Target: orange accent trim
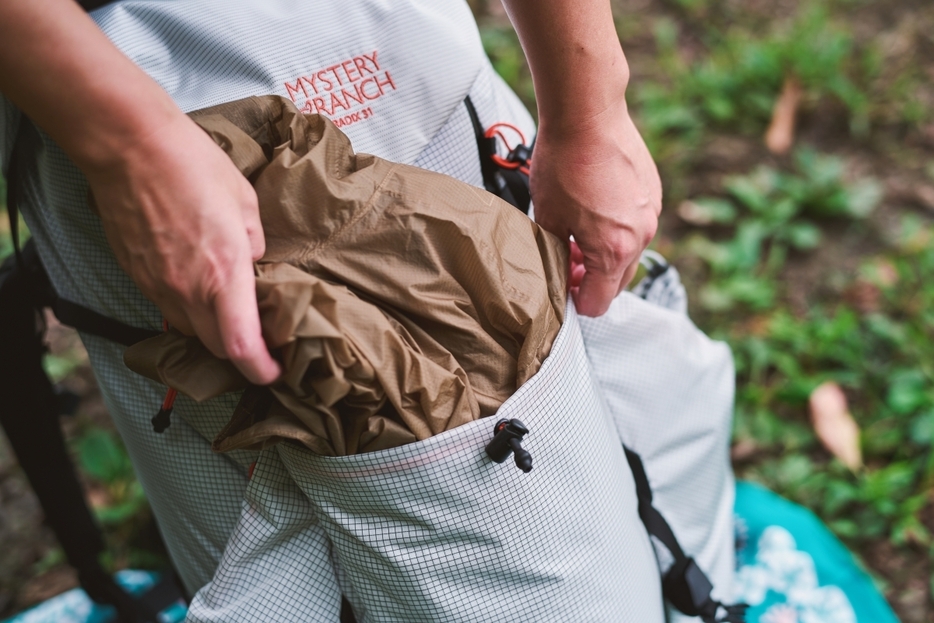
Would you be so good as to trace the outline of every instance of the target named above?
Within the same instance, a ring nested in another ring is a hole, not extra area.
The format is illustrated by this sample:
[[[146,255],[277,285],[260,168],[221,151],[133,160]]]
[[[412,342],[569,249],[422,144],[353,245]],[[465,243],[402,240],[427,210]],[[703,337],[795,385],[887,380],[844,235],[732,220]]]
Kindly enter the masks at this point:
[[[510,123],[504,122],[498,122],[488,128],[485,133],[485,138],[491,138],[497,135],[503,142],[509,151],[513,149],[503,133],[500,130],[500,128],[508,128],[515,132],[520,138],[520,144],[526,144],[526,138],[523,132],[516,126]]]

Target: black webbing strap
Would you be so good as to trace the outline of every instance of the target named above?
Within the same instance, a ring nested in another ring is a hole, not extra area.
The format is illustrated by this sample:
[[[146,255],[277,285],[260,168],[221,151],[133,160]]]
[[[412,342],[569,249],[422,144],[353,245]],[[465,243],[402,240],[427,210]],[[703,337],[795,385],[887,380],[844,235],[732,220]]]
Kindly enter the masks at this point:
[[[681,612],[689,616],[698,616],[706,623],[744,623],[747,604],[726,605],[714,600],[711,595],[713,586],[693,558],[686,556],[670,526],[661,514],[652,504],[652,491],[641,458],[638,454],[623,445],[624,451],[635,481],[639,515],[649,535],[654,536],[667,548],[675,561],[662,578],[663,595]],[[723,614],[718,618],[721,610]]]
[[[56,317],[62,324],[72,327],[79,331],[107,339],[125,346],[129,346],[160,334],[159,332],[128,325],[73,302],[56,296],[55,300],[50,306]]]
[[[524,213],[528,214],[531,201],[529,176],[516,168],[506,168],[499,165],[492,159],[496,152],[496,137],[487,137],[476,110],[468,95],[464,101],[474,129],[477,144],[482,175],[485,189],[518,208]],[[528,165],[532,152],[533,146],[519,145],[507,155],[507,160]]]
[[[25,260],[19,237],[19,206],[22,199],[20,186],[22,177],[19,169],[23,160],[23,153],[27,129],[33,129],[32,123],[24,117],[17,128],[9,164],[6,202],[12,240],[17,263],[31,274],[30,288],[33,292],[38,305],[50,308],[61,323],[79,331],[107,339],[125,346],[129,346],[160,334],[156,331],[135,327],[111,318],[84,306],[58,296],[51,284],[37,254],[29,258],[29,263]]]
[[[0,423],[43,509],[46,520],[55,533],[70,565],[76,569],[81,586],[93,601],[115,605],[121,623],[155,623],[160,620],[158,612],[182,597],[171,572],[167,571],[158,585],[139,598],[127,594],[100,565],[98,557],[104,550],[104,543],[97,524],[88,508],[63,437],[58,418],[65,406],[42,368],[45,326],[42,320],[42,308],[52,307],[59,319],[83,331],[128,344],[139,340],[145,331],[115,321],[74,303],[56,297],[32,240],[21,246],[17,230],[21,196],[24,127],[32,127],[24,118],[17,130],[8,173],[7,206],[15,252],[0,265],[0,397]]]
[[[635,481],[637,494],[639,515],[649,534],[654,536],[660,540],[672,554],[676,561],[686,557],[671,528],[659,511],[652,504],[653,496],[643,464],[639,455],[624,445],[623,447]]]

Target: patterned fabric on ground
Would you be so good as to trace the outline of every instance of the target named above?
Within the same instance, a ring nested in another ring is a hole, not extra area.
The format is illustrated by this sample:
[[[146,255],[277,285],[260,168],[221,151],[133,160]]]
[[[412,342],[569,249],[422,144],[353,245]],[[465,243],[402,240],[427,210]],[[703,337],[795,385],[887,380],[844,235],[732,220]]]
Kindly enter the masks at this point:
[[[897,618],[866,572],[858,566],[853,556],[813,513],[753,483],[742,482],[737,485],[735,509],[737,527],[738,569],[734,586],[734,598],[750,604],[748,623],[897,623]]]
[[[65,592],[6,620],[1,623],[116,623],[116,609],[110,606],[102,606],[93,602],[80,587]],[[116,583],[130,594],[137,596],[146,592],[158,582],[159,574],[153,572],[132,570],[121,570],[114,575]],[[179,623],[185,618],[186,612],[185,604],[181,600],[160,611],[160,623]]]

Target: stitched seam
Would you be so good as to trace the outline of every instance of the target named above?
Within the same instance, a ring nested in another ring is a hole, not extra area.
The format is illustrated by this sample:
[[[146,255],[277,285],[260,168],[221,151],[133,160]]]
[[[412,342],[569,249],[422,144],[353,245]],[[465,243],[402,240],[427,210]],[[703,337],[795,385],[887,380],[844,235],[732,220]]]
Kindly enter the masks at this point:
[[[373,209],[377,197],[381,195],[383,189],[391,175],[399,165],[394,163],[390,168],[370,197],[364,205],[353,218],[342,226],[330,236],[316,245],[312,247],[300,256],[300,261],[311,260],[324,249],[336,242],[352,228],[365,216]]]

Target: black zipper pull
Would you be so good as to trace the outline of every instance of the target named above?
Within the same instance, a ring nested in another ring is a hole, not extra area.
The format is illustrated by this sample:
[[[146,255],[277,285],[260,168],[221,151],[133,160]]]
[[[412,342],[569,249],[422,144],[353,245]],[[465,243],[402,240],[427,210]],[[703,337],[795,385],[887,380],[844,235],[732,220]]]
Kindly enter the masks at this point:
[[[171,425],[171,414],[174,407],[174,403],[178,392],[175,389],[169,388],[159,411],[151,420],[154,432],[161,434]]]
[[[494,462],[502,463],[512,454],[514,454],[516,466],[526,474],[532,470],[532,456],[521,445],[522,438],[529,432],[525,425],[518,419],[502,419],[494,426],[494,437],[486,448],[486,453]]]

